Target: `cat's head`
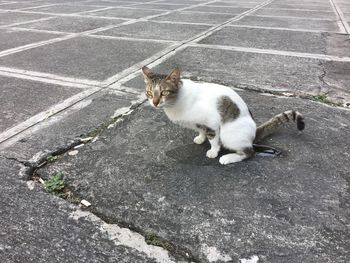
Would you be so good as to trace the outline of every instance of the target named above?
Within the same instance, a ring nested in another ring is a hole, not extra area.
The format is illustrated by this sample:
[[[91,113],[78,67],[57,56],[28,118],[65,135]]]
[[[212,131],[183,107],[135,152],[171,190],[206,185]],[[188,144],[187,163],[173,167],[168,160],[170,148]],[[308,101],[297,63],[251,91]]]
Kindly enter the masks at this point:
[[[178,92],[182,84],[180,77],[180,70],[177,68],[173,69],[168,75],[162,75],[153,73],[148,67],[144,66],[142,69],[143,74],[146,86],[146,95],[149,100],[150,104],[155,107],[164,107],[173,105],[176,101],[178,94]]]

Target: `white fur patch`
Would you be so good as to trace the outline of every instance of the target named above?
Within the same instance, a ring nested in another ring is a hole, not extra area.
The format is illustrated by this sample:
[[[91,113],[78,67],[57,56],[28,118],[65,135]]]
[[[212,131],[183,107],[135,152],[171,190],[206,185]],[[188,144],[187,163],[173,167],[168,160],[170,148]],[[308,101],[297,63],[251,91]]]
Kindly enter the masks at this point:
[[[222,261],[227,262],[233,259],[228,255],[222,253],[215,247],[211,247],[206,244],[202,244],[201,247],[201,249],[202,253],[206,255],[208,261],[211,262]]]
[[[240,259],[240,263],[257,263],[259,261],[259,257],[255,255],[250,258],[248,259]]]

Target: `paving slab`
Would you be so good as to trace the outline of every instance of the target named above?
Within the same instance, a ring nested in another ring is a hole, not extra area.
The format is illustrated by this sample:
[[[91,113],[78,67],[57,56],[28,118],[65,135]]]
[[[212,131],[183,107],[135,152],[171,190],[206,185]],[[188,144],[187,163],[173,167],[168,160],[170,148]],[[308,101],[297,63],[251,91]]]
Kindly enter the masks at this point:
[[[350,102],[350,96],[348,88],[350,84],[349,80],[350,72],[349,63],[323,61],[315,59],[285,56],[232,51],[216,49],[209,49],[197,47],[190,47],[178,53],[173,57],[156,67],[156,69],[166,74],[165,70],[179,65],[185,77],[211,82],[217,82],[241,88],[254,89],[275,92],[286,92],[301,95],[309,94],[316,95],[326,93],[332,99],[337,102]],[[142,77],[141,77],[129,81],[124,84],[136,90],[144,90]],[[325,82],[324,75],[326,77],[330,68],[333,72]]]
[[[350,25],[350,12],[346,12],[345,14],[344,12],[344,16],[345,18],[348,22]]]
[[[77,37],[71,39],[35,48],[18,53],[13,54],[0,58],[0,65],[30,70],[61,75],[71,77],[95,80],[104,80],[160,51],[168,44],[151,42],[108,39],[99,39],[91,37]]]
[[[0,146],[0,155],[10,158],[14,158],[21,161],[26,161],[31,160],[34,166],[43,158],[52,153],[61,152],[72,144],[80,143],[80,138],[88,133],[97,136],[99,127],[104,126],[114,117],[128,110],[134,103],[138,103],[139,95],[131,93],[122,93],[113,89],[107,89],[86,99],[72,107],[71,110],[65,111],[50,118],[45,122],[30,129],[22,134],[19,139],[10,140]]]
[[[283,129],[264,142],[282,150],[282,156],[273,158],[256,157],[248,161],[227,166],[221,166],[217,159],[209,159],[204,156],[209,144],[199,146],[192,143],[194,132],[179,127],[170,123],[164,113],[147,106],[137,110],[114,128],[106,131],[98,141],[87,145],[75,156],[64,156],[57,162],[38,172],[44,178],[59,171],[64,173],[67,183],[92,203],[91,211],[104,218],[128,224],[147,233],[151,233],[190,251],[194,258],[215,262],[229,261],[236,262],[256,256],[263,262],[346,262],[350,260],[349,241],[349,210],[350,204],[348,162],[349,145],[344,145],[344,139],[349,136],[350,112],[303,100],[263,96],[254,92],[239,92],[251,107],[257,122],[261,123],[276,114],[290,108],[297,109],[305,114],[307,128],[303,135],[298,135],[294,125]]]
[[[6,77],[0,76],[0,84],[1,88],[0,93],[0,107],[2,113],[0,119],[0,133],[23,121],[24,121],[34,115],[47,109],[52,105],[58,103],[67,98],[81,91],[80,89],[49,84],[39,82]]]
[[[15,12],[2,12],[4,13],[0,13],[1,17],[0,24],[0,26],[13,24],[16,23],[20,23],[28,21],[35,20],[43,18],[49,17],[49,15],[39,14],[34,14]]]
[[[189,11],[193,11],[208,12],[225,13],[233,15],[236,15],[244,12],[249,10],[251,8],[233,7],[227,7],[209,6],[197,6],[199,7],[194,7],[186,10]]]
[[[101,0],[94,0],[90,1],[85,1],[81,4],[86,5],[92,5],[104,7],[112,7],[125,6],[135,4],[136,1],[131,2],[127,1],[119,1]]]
[[[69,14],[76,13],[93,10],[100,9],[100,7],[93,6],[77,5],[73,5],[57,4],[57,5],[45,7],[34,8],[30,8],[26,9],[26,11],[41,12],[56,14]]]
[[[16,2],[6,4],[2,4],[0,5],[0,9],[11,10],[27,8],[40,6],[53,4],[51,3],[37,1],[35,2],[22,2],[14,3]]]
[[[147,9],[158,9],[168,11],[179,9],[186,7],[190,6],[189,5],[179,4],[174,5],[170,4],[148,3],[150,4],[142,4],[134,5],[132,6],[136,8]]]
[[[234,15],[226,14],[222,14],[218,16],[217,14],[210,13],[190,12],[183,11],[179,12],[174,12],[170,14],[164,15],[154,18],[151,20],[162,21],[185,22],[194,23],[201,23],[218,24],[222,23],[234,17]]]
[[[208,29],[211,26],[181,24],[161,23],[146,21],[139,22],[122,26],[97,33],[97,35],[103,35],[123,37],[140,38],[159,40],[166,40],[183,41],[192,37]]]
[[[329,4],[322,5],[322,4],[313,5],[305,4],[300,5],[296,4],[291,4],[277,3],[273,3],[265,7],[266,9],[269,8],[274,8],[283,9],[281,8],[290,9],[305,9],[323,11],[333,11],[331,5]]]
[[[129,18],[133,18],[135,19],[153,15],[156,15],[161,13],[165,11],[157,10],[147,10],[141,9],[121,8],[113,8],[111,9],[88,13],[86,14],[94,16],[110,17]]]
[[[343,13],[346,12],[350,12],[350,4],[346,5],[340,5],[338,6]]]
[[[0,232],[0,261],[4,263],[11,263],[34,262],[38,263],[45,262],[59,263],[66,262],[121,262],[154,263],[155,259],[143,252],[139,252],[134,248],[118,244],[122,238],[114,231],[123,230],[119,233],[133,235],[129,232],[111,225],[107,224],[95,217],[89,216],[89,213],[82,211],[77,207],[49,194],[44,193],[39,186],[32,183],[29,188],[27,182],[17,178],[23,167],[16,162],[0,158],[2,189],[0,196],[0,222],[2,226]],[[149,252],[155,249],[150,248]]]
[[[334,32],[340,32],[339,26],[336,21],[324,20],[311,20],[307,18],[278,17],[249,16],[247,16],[239,20],[231,23],[232,24],[253,26],[272,27],[284,28],[297,29],[312,30],[316,30]]]
[[[318,1],[313,0],[309,1],[305,1],[299,0],[300,1],[292,0],[284,0],[282,1],[275,1],[272,3],[281,3],[285,4],[300,5],[327,5],[327,7],[330,3],[327,1],[322,1],[324,0]]]
[[[111,25],[117,25],[121,23],[125,22],[125,20],[117,19],[105,19],[81,17],[56,17],[51,19],[44,22],[43,21],[30,23],[21,26],[21,28],[39,29],[42,30],[55,31],[73,33],[78,33],[103,27]]]
[[[88,0],[61,0],[58,2],[68,4],[79,4],[81,2],[82,4],[86,2]],[[45,0],[45,2],[50,2],[54,4],[57,4],[57,0]]]
[[[266,9],[259,9],[258,11],[254,12],[254,15],[278,16],[292,17],[313,18],[319,18],[336,20],[336,16],[334,12],[322,11],[310,11],[296,10],[276,9],[268,9],[264,8]]]
[[[200,41],[199,43],[205,44],[224,45],[245,47],[266,49],[292,51],[299,52],[323,54],[344,57],[349,56],[350,52],[350,43],[347,35],[339,34],[305,32],[269,29],[254,28],[234,27],[224,27],[224,28],[214,33]]]
[[[169,4],[181,4],[196,5],[201,4],[206,2],[205,0],[201,0],[197,1],[198,0],[164,0],[162,1],[157,1],[157,3],[159,3],[164,4],[162,3]]]
[[[252,1],[250,2],[240,1],[228,2],[222,1],[218,1],[216,2],[210,3],[203,5],[206,6],[218,6],[223,7],[221,6],[234,7],[241,7],[252,8],[258,5],[260,3]]]
[[[0,51],[3,51],[8,49],[15,48],[21,46],[51,39],[59,37],[57,34],[42,33],[34,32],[36,33],[26,31],[22,31],[10,29],[0,29],[0,40],[1,38],[0,47]]]

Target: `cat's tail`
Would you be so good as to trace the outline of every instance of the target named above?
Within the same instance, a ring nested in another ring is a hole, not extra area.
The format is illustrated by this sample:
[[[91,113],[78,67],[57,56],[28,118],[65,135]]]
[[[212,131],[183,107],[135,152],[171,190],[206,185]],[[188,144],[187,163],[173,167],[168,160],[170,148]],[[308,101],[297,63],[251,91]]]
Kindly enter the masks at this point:
[[[255,142],[257,142],[261,140],[274,132],[281,126],[285,123],[286,123],[292,120],[297,123],[297,128],[300,132],[301,131],[305,128],[305,123],[302,114],[297,111],[291,110],[290,110],[279,114],[275,116],[268,121],[257,127],[256,132],[256,137],[254,141]]]

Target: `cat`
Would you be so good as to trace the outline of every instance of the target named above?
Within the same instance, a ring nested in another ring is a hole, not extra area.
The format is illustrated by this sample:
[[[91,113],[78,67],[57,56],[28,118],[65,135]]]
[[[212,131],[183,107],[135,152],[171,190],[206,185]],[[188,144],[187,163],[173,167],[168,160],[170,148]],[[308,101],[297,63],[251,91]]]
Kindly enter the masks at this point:
[[[194,130],[200,133],[192,140],[197,144],[203,144],[207,138],[209,140],[211,147],[205,155],[209,158],[216,158],[221,148],[223,147],[231,152],[220,157],[219,162],[224,165],[232,163],[239,162],[254,156],[255,152],[253,148],[253,143],[262,139],[274,132],[281,125],[292,120],[297,123],[297,129],[301,131],[305,128],[304,118],[298,111],[290,110],[277,115],[257,128],[256,124],[248,107],[241,97],[229,87],[217,84],[196,82],[186,79],[180,79],[180,71],[177,67],[167,75],[154,74],[148,67],[144,66],[142,70],[146,87],[146,95],[151,105],[156,108],[163,108],[166,114],[171,121],[180,125]]]

